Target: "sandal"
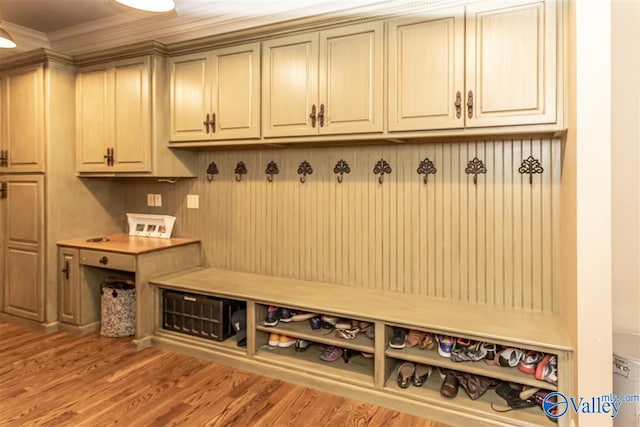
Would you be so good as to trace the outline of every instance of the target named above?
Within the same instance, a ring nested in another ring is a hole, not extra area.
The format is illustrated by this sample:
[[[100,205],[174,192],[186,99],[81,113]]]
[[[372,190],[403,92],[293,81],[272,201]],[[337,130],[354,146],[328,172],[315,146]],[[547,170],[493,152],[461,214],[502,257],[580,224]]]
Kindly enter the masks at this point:
[[[428,379],[431,374],[433,369],[431,366],[423,364],[417,364],[415,370],[412,382],[414,386],[418,387],[422,387],[423,385]]]
[[[399,387],[404,389],[410,387],[408,386],[412,383],[415,371],[415,367],[414,363],[410,362],[404,362],[399,366],[398,371],[397,383]]]
[[[422,336],[420,341],[418,345],[420,349],[433,350],[435,347],[435,340],[432,334],[428,333],[427,333]]]
[[[320,359],[324,361],[331,362],[338,360],[342,355],[342,351],[340,348],[332,346],[328,346],[320,357]]]
[[[357,329],[340,329],[336,330],[336,338],[342,338],[347,340],[351,340],[355,339],[358,333],[359,329],[355,328]]]
[[[406,339],[406,347],[414,347],[418,346],[425,336],[425,333],[424,333],[420,331],[411,329],[409,332]]]

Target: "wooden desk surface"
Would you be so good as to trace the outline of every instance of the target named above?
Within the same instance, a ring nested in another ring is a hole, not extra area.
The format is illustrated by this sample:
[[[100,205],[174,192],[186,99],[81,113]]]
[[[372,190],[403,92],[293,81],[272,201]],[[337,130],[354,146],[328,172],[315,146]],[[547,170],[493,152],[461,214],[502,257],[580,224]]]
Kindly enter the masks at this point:
[[[97,250],[135,255],[169,248],[173,247],[186,245],[200,242],[200,239],[182,238],[172,238],[166,239],[162,238],[130,236],[126,233],[119,233],[105,236],[91,236],[80,239],[61,241],[57,243],[58,246],[73,247],[73,248]],[[90,242],[86,240],[98,237],[104,237],[109,240],[97,242]]]

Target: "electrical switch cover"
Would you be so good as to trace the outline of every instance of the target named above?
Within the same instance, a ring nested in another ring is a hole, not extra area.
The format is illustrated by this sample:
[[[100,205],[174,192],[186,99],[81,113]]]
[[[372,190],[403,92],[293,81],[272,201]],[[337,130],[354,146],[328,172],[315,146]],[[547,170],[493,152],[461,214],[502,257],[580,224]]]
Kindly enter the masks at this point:
[[[187,196],[187,208],[194,209],[198,209],[199,207],[199,195],[195,194],[196,195],[190,194],[188,195]]]
[[[147,196],[147,206],[154,206],[155,204],[154,194],[148,193]]]
[[[162,205],[162,195],[160,194],[155,194],[154,197],[154,205],[157,207],[161,207]]]

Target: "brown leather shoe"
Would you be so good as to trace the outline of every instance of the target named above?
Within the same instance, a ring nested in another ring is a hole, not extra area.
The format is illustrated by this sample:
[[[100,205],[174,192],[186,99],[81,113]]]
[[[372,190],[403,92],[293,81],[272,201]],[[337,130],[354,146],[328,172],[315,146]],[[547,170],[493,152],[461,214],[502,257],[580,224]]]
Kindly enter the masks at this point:
[[[443,382],[441,386],[440,392],[442,396],[450,398],[456,397],[458,390],[458,385],[459,383],[454,371],[447,371]]]

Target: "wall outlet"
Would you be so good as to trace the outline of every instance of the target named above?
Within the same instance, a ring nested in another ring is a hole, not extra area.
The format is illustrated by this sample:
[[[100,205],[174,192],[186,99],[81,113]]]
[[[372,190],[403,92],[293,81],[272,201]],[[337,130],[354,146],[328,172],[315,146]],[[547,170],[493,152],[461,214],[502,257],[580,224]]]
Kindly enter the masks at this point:
[[[162,195],[160,194],[155,194],[154,197],[154,205],[157,207],[161,207],[162,205]]]
[[[188,195],[187,196],[187,208],[194,209],[199,209],[199,195],[195,194],[190,194]]]
[[[154,194],[148,193],[147,196],[147,206],[155,206],[155,201]]]

